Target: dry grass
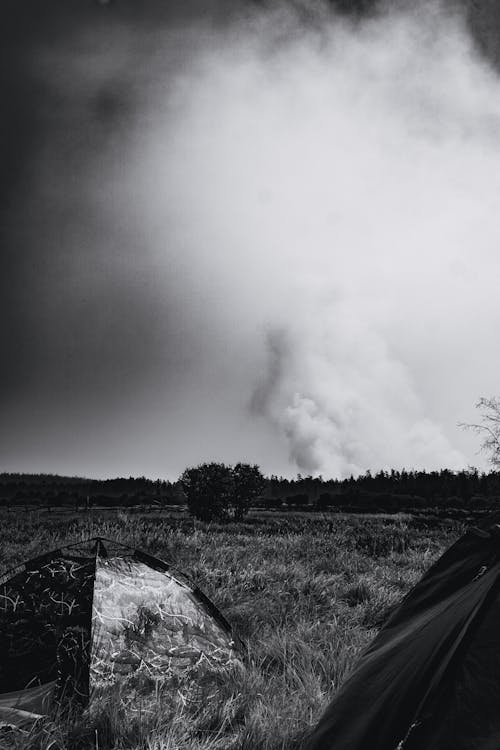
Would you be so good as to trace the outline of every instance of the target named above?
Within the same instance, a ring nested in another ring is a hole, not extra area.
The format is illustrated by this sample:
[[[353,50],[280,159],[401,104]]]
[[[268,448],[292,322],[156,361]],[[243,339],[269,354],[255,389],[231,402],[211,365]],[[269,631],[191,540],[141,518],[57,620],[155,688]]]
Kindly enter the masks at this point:
[[[30,735],[0,737],[0,748],[29,748],[35,750],[77,750],[87,748],[130,750],[299,750],[310,724],[314,723],[360,652],[395,605],[448,544],[458,536],[461,527],[454,522],[434,529],[415,530],[409,516],[332,516],[332,531],[324,517],[310,514],[283,517],[276,514],[257,514],[243,524],[228,526],[195,524],[185,519],[170,519],[161,514],[95,513],[84,518],[68,514],[6,513],[2,514],[2,567],[9,567],[39,552],[97,534],[136,546],[177,565],[209,595],[236,627],[248,650],[243,665],[236,665],[221,679],[218,697],[207,700],[201,710],[187,706],[173,715],[167,696],[159,696],[155,710],[124,717],[119,705],[97,707],[90,717],[73,721],[46,722],[34,728]]]

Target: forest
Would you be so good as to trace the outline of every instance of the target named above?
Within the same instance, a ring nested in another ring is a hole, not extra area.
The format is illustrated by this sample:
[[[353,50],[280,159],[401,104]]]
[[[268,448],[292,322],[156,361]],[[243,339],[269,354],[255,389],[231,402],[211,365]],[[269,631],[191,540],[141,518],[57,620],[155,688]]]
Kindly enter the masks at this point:
[[[391,470],[373,473],[369,471],[357,477],[338,479],[297,475],[294,479],[273,475],[264,478],[262,493],[252,501],[252,507],[261,509],[348,510],[370,512],[396,512],[406,510],[428,508],[450,508],[472,510],[500,508],[500,471],[481,472],[471,467],[467,470],[455,472],[445,469],[438,471]],[[43,474],[1,473],[0,478],[0,506],[7,509],[18,506],[46,508],[70,507],[76,510],[83,510],[95,507],[129,507],[156,508],[186,505],[186,497],[180,481],[154,480],[143,477],[125,477],[104,480]]]

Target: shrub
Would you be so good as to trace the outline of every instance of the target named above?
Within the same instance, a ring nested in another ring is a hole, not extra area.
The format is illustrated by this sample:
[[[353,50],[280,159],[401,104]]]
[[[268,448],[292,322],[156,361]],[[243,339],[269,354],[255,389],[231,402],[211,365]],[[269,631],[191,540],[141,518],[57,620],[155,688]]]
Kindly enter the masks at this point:
[[[188,511],[196,518],[207,521],[215,521],[241,520],[247,513],[253,500],[260,495],[264,487],[264,479],[258,467],[254,465],[239,463],[233,467],[220,463],[211,462],[202,464],[196,467],[186,469],[180,478],[180,482],[187,499]]]

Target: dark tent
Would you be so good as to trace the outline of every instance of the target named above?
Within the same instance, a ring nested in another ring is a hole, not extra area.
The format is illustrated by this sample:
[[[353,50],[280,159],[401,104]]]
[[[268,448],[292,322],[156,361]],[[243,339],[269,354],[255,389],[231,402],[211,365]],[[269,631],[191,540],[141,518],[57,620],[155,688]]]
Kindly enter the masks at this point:
[[[309,739],[306,750],[500,750],[500,527],[496,516],[480,528],[472,528],[437,561],[405,598],[361,657],[356,667],[325,712]]]
[[[0,721],[18,726],[28,725],[41,716],[71,705],[80,707],[119,699],[128,711],[141,710],[165,689],[184,701],[194,699],[211,675],[218,674],[235,658],[234,642],[230,626],[212,603],[180,574],[165,563],[143,552],[101,538],[97,538],[49,552],[19,566],[0,577]]]

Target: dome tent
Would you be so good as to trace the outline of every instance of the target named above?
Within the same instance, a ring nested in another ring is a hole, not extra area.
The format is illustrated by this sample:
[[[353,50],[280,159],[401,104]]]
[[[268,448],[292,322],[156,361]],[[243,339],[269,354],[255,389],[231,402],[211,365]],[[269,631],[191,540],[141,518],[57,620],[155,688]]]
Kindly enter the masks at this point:
[[[361,657],[356,667],[339,691],[310,736],[306,750],[451,750],[497,750],[500,746],[500,653],[498,637],[500,617],[500,515],[493,515],[478,528],[471,528],[436,562],[405,598]]]
[[[103,538],[95,538],[54,550],[20,565],[0,577],[0,722],[23,727],[65,705],[88,706],[119,698],[129,711],[157,698],[159,689],[193,700],[209,676],[219,673],[236,658],[235,642],[230,625],[207,597],[170,566],[148,554]]]

